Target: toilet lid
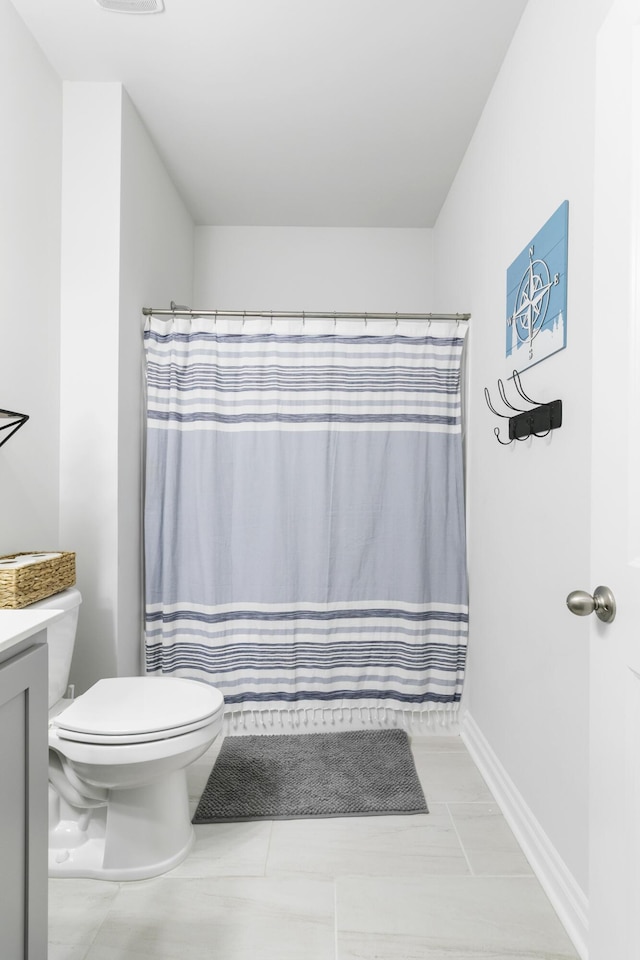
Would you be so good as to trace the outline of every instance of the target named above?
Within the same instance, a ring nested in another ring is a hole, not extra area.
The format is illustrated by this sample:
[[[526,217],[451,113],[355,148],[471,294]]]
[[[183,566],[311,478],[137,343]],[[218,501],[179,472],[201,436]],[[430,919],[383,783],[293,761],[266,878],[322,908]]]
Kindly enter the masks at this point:
[[[215,688],[197,681],[163,677],[103,678],[54,718],[52,722],[63,739],[97,743],[129,743],[161,739],[200,729],[224,708],[224,701],[221,693]]]

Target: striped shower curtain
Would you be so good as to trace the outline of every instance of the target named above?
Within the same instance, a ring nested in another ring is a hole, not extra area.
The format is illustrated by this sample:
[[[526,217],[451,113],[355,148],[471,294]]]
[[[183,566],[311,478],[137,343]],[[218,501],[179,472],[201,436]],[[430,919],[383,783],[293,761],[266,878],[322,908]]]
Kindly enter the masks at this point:
[[[465,326],[452,323],[368,323],[348,321],[251,321],[243,325],[227,318],[149,318],[145,330],[148,409],[145,514],[145,639],[147,672],[170,674],[213,683],[224,695],[228,712],[333,711],[368,718],[384,709],[418,712],[454,707],[461,697],[468,621],[463,493],[460,376]]]

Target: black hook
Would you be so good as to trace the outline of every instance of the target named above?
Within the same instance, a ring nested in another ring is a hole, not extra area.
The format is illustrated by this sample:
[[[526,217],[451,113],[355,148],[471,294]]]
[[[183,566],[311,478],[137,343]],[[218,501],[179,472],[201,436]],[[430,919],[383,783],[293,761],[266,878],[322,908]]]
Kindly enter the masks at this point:
[[[505,419],[510,419],[510,415],[502,414],[495,409],[492,404],[490,399],[490,395],[487,387],[485,387],[484,392],[485,398],[487,405],[492,413],[497,416],[501,417]]]
[[[535,401],[526,395],[522,387],[520,377],[518,371],[514,370],[512,375],[514,383],[519,394],[524,399],[535,406],[541,405],[540,402]]]
[[[498,427],[494,427],[494,434],[496,438],[501,445],[509,445],[513,442],[513,438],[507,441],[502,441],[500,438],[500,432]]]
[[[515,408],[508,400],[506,396],[503,380],[498,379],[498,388],[501,398],[507,407],[517,413],[521,413],[526,412],[518,408]]]
[[[515,407],[507,397],[505,387],[501,378],[497,380],[498,392],[505,407],[512,411],[514,415],[502,413],[495,409],[491,401],[488,387],[484,388],[485,400],[490,411],[496,416],[509,421],[509,441],[501,441],[499,428],[494,428],[494,434],[501,445],[508,445],[515,440],[522,442],[532,437],[543,438],[549,435],[550,431],[562,426],[562,402],[558,400],[547,403],[537,403],[524,392],[518,372],[513,370],[513,381],[517,392],[526,402],[534,405],[532,409],[524,410]]]

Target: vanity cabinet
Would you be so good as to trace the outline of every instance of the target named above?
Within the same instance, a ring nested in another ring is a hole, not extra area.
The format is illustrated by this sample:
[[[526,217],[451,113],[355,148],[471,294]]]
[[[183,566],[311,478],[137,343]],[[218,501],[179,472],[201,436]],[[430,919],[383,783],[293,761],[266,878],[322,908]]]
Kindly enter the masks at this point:
[[[0,957],[4,960],[47,960],[48,750],[47,736],[48,714],[48,654],[46,644],[46,630],[40,629],[17,645],[0,651]]]

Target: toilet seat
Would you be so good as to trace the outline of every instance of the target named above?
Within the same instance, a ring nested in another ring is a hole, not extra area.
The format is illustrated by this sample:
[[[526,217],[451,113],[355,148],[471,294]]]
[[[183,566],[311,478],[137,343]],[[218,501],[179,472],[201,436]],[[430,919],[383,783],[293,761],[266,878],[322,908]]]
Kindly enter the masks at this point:
[[[219,690],[197,681],[164,677],[103,678],[50,721],[60,739],[82,743],[107,744],[130,744],[164,740],[195,731],[211,723],[224,710],[224,700]]]

